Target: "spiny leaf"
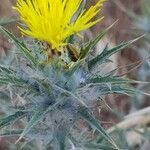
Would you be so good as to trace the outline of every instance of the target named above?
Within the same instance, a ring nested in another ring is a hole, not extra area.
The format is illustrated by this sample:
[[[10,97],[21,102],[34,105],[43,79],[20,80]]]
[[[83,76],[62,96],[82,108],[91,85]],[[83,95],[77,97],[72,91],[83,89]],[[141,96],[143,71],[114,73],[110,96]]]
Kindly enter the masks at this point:
[[[24,117],[26,114],[26,112],[21,112],[20,111],[16,112],[16,113],[5,118],[0,119],[0,129],[11,124],[13,122],[14,122],[19,119]]]
[[[79,115],[83,118],[93,127],[98,130],[101,135],[108,141],[116,148],[118,149],[118,148],[112,139],[104,129],[101,125],[99,121],[94,118],[89,112],[88,108],[84,107],[80,107],[79,112],[78,110]]]
[[[100,90],[98,90],[100,94],[100,95],[111,94],[116,94],[114,93],[118,94],[122,94],[131,95],[135,93],[135,89],[129,88],[131,87],[127,88],[128,87],[124,88],[126,87],[122,87],[119,85],[112,85],[111,87],[107,86],[99,86],[98,89]]]
[[[19,85],[20,84],[21,85],[25,83],[26,83],[26,81],[22,79],[22,78],[18,76],[16,72],[9,67],[7,66],[0,65],[0,84],[9,84],[10,83],[15,85]]]
[[[0,72],[5,72],[9,74],[11,73],[15,73],[14,72],[9,66],[6,66],[0,65]]]
[[[133,40],[126,42],[124,42],[117,46],[111,49],[106,51],[105,49],[101,54],[89,61],[88,65],[90,70],[91,69],[98,63],[100,64],[105,63],[106,60],[112,55],[128,46],[140,39],[142,37],[144,36],[139,37]]]
[[[34,114],[26,126],[19,138],[16,142],[17,143],[28,133],[29,133],[34,126],[38,124],[38,123],[44,116],[47,112],[51,111],[61,102],[63,101],[61,99],[54,104],[48,107],[44,108],[36,108]]]
[[[25,83],[26,83],[26,81],[17,75],[17,74],[14,70],[7,66],[0,65],[0,84],[7,84],[11,83],[15,85],[21,84],[19,85],[21,85]]]
[[[83,97],[87,97],[88,99],[87,95],[88,97],[88,92],[89,90],[93,91],[94,89],[95,93],[95,97],[97,100],[97,98],[99,99],[102,95],[111,94],[123,94],[131,96],[137,92],[135,89],[127,86],[127,87],[122,86],[119,84],[120,85],[115,84],[114,86],[112,83],[112,85],[108,83],[109,84],[90,84],[86,86],[88,87],[83,87],[78,90],[81,92],[79,92],[82,98],[82,94],[83,92]],[[143,93],[141,91],[137,91],[140,92],[142,95]]]
[[[132,83],[135,81],[128,79],[123,78],[116,76],[105,76],[103,77],[97,77],[88,79],[87,82],[89,84],[101,84],[110,83],[121,84]]]
[[[0,137],[5,137],[18,136],[22,133],[23,130],[10,130],[12,131],[7,130],[5,132],[4,130],[1,134],[0,132]]]
[[[114,94],[112,93],[122,94],[131,95],[135,93],[135,89],[133,89],[130,87],[126,87],[126,88],[119,86],[114,86],[113,88],[112,86],[112,90],[111,88],[109,92],[109,89],[107,93],[104,94]]]
[[[23,53],[28,60],[28,62],[29,60],[32,64],[37,65],[37,62],[35,58],[33,53],[26,47],[24,43],[19,41],[19,39],[17,39],[14,35],[4,28],[5,27],[0,26],[0,30],[13,41],[14,41],[15,44],[21,52],[22,53]]]
[[[99,35],[98,33],[98,36],[94,39],[84,45],[81,49],[81,56],[80,57],[81,59],[85,57],[96,45],[102,38],[114,25],[117,21],[115,21],[115,22],[102,32],[101,31]]]
[[[1,77],[0,78],[0,84],[9,84],[10,83],[14,85],[18,85],[23,86],[21,85],[25,83],[26,82],[22,82],[24,81],[20,79],[20,80],[16,78],[12,77],[13,78],[7,78],[3,77],[5,78]]]
[[[44,115],[45,115],[46,110],[44,109],[37,109],[34,114],[25,128],[21,134],[19,138],[16,142],[17,143],[32,129],[41,119],[43,116]]]
[[[56,89],[62,92],[63,93],[64,93],[70,96],[74,99],[78,101],[81,105],[86,106],[87,106],[84,101],[84,100],[80,98],[76,95],[68,90],[65,89],[55,84],[54,84],[49,80],[50,85],[49,83],[49,85],[55,89]]]

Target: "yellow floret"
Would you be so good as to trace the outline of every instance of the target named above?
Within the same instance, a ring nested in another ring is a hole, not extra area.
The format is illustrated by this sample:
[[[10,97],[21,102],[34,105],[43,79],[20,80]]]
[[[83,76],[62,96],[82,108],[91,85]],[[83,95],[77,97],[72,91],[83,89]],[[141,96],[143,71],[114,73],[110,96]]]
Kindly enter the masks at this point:
[[[20,14],[21,18],[22,21],[26,24],[27,28],[21,27],[19,27],[20,29],[23,33],[32,37],[49,43],[53,48],[57,48],[57,49],[61,46],[66,45],[65,41],[67,37],[68,37],[74,34],[87,29],[94,25],[101,20],[102,20],[103,17],[93,21],[91,21],[101,10],[102,7],[105,0],[99,0],[97,4],[95,6],[91,6],[88,10],[83,10],[77,18],[75,20],[75,15],[79,8],[82,2],[82,0],[17,0],[17,4],[15,8]]]

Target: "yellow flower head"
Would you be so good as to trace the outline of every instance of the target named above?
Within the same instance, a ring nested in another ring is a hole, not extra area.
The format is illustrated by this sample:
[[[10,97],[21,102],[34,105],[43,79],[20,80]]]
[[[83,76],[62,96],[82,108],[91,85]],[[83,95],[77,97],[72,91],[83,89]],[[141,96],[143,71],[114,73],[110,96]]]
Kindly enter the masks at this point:
[[[67,37],[68,37],[83,30],[85,30],[89,28],[101,20],[102,20],[103,17],[100,18],[96,20],[92,21],[95,16],[100,12],[102,7],[105,0],[99,0],[97,4],[95,6],[91,6],[88,10],[82,10],[82,12],[78,15],[76,15],[79,9],[82,2],[82,0],[17,0],[17,6],[14,8],[20,13],[21,17],[21,20],[26,24],[27,28],[20,28],[21,31],[25,34],[33,37],[34,38],[47,42],[54,48],[58,48],[61,46],[66,45],[65,41]]]

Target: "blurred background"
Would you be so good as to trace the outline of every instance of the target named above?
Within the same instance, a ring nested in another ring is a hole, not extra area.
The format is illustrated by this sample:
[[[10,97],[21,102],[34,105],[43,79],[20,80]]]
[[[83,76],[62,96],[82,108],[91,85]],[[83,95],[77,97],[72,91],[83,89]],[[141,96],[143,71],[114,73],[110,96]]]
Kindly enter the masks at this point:
[[[140,36],[145,35],[139,41],[130,46],[130,47],[123,50],[119,53],[114,55],[112,58],[113,63],[109,64],[108,66],[104,66],[104,70],[107,71],[107,69],[112,70],[116,69],[116,73],[121,76],[125,76],[134,80],[143,81],[136,84],[130,85],[146,94],[140,94],[137,92],[134,96],[130,97],[123,95],[110,95],[105,98],[105,101],[101,101],[100,103],[94,104],[94,110],[96,117],[103,121],[103,126],[111,133],[115,131],[114,135],[116,140],[120,145],[126,149],[137,150],[150,150],[150,134],[149,130],[150,124],[150,98],[148,93],[150,93],[150,85],[145,83],[150,81],[150,0],[108,0],[105,5],[103,12],[105,18],[102,23],[98,24],[86,32],[87,39],[95,36],[100,31],[104,29],[110,25],[117,20],[118,20],[114,27],[111,30],[105,37],[102,42],[100,42],[95,50],[95,53],[100,53],[100,51],[108,42],[110,47],[112,47],[117,44],[121,42],[130,40]],[[21,35],[17,28],[17,24],[15,20],[17,19],[17,15],[12,8],[13,5],[15,5],[15,0],[0,0],[0,24],[4,26],[14,33],[16,36],[20,37]],[[11,45],[6,38],[0,35],[0,49],[1,61],[5,59],[9,54],[11,50]],[[5,150],[9,149],[8,146],[15,150],[16,149],[20,150],[19,145],[13,145],[9,144],[15,139],[12,138],[8,140],[8,138],[0,138],[0,150]],[[94,4],[98,0],[87,0],[87,8]],[[123,130],[116,130],[113,126],[117,124]],[[30,148],[26,148],[27,150]]]

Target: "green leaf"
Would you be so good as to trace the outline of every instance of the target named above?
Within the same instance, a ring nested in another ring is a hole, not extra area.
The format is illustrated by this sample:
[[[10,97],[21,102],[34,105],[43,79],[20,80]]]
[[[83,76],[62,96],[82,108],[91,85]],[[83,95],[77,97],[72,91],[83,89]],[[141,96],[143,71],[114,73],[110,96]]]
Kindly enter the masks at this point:
[[[110,89],[109,87],[108,91],[105,91],[105,94],[114,94],[112,93],[120,94],[131,95],[135,94],[135,89],[131,88],[132,87],[128,87],[124,88],[126,87],[116,86],[114,86]]]
[[[92,116],[89,111],[88,108],[84,107],[80,107],[79,112],[78,110],[79,115],[83,118],[93,127],[98,130],[101,135],[109,142],[116,148],[118,149],[117,145],[115,144],[113,140],[101,125],[99,121]]]
[[[102,32],[94,39],[84,45],[81,49],[80,59],[74,64],[75,65],[71,67],[69,71],[69,75],[73,74],[81,65],[83,65],[85,58],[89,53],[96,45],[101,39],[114,25],[117,21],[115,22],[110,26]],[[105,50],[107,47],[106,45],[106,47]],[[108,59],[107,60],[108,62]]]
[[[39,121],[43,118],[46,113],[53,110],[53,108],[54,110],[56,106],[61,102],[63,101],[61,99],[54,104],[48,107],[44,108],[36,108],[34,112],[34,114],[26,126],[19,138],[16,142],[17,143],[28,133],[30,132],[28,131],[32,131],[31,130],[34,126],[38,124]]]
[[[121,85],[111,85],[111,87],[105,85],[103,86],[96,87],[99,89],[97,89],[100,95],[111,94],[121,94],[130,95],[135,94],[135,89],[133,89],[129,87],[130,88],[126,87],[127,88],[123,87],[119,86]]]
[[[18,136],[22,133],[23,130],[10,130],[12,131],[7,130],[5,132],[4,130],[1,134],[0,132],[0,137],[5,137]]]
[[[0,65],[0,84],[9,84],[10,83],[14,85],[20,85],[21,86],[25,84],[26,82],[26,81],[17,75],[17,73],[10,68],[9,67]]]
[[[137,90],[129,86],[123,86],[119,84],[111,84],[107,83],[109,84],[87,84],[87,86],[83,86],[83,87],[78,89],[78,92],[80,96],[85,98],[89,99],[89,91],[93,91],[94,89],[95,93],[93,96],[94,96],[94,99],[98,99],[101,98],[102,95],[111,94],[122,94],[126,95],[131,96],[137,92],[141,92],[139,93],[144,94],[140,91],[137,91]],[[92,94],[91,92],[90,94]]]
[[[92,69],[98,62],[100,64],[105,63],[106,60],[111,56],[117,52],[127,47],[138,40],[142,37],[144,37],[142,36],[140,37],[139,37],[133,40],[126,42],[124,42],[119,45],[118,45],[115,47],[109,50],[104,50],[101,54],[89,61],[88,65],[89,69]]]
[[[105,76],[103,77],[97,77],[88,79],[87,82],[89,84],[101,84],[110,83],[121,84],[132,83],[135,81],[128,79],[123,78],[116,76]]]
[[[14,114],[4,118],[0,119],[0,129],[9,125],[13,122],[14,122],[19,119],[24,117],[26,114],[26,112],[21,112],[19,111]]]
[[[21,134],[19,138],[16,143],[18,143],[31,129],[40,121],[47,111],[47,108],[46,110],[44,109],[37,109],[34,113],[34,114],[25,128]]]
[[[23,53],[26,58],[27,60],[28,58],[28,62],[29,60],[32,64],[37,65],[37,61],[33,53],[27,48],[23,42],[22,42],[11,33],[3,27],[1,26],[0,25],[0,30],[13,41],[14,41],[15,44],[21,52],[22,53]]]
[[[11,73],[15,73],[14,72],[9,66],[6,66],[0,65],[0,72],[5,72],[9,74]]]
[[[81,52],[80,57],[82,59],[89,54],[89,53],[96,45],[102,38],[114,25],[117,21],[115,21],[115,22],[102,32],[98,34],[98,36],[94,39],[87,43],[81,48]]]
[[[10,83],[17,86],[21,86],[20,87],[24,85],[25,83],[25,81],[21,79],[19,79],[14,76],[9,76],[5,77],[0,77],[0,84],[10,84]]]

